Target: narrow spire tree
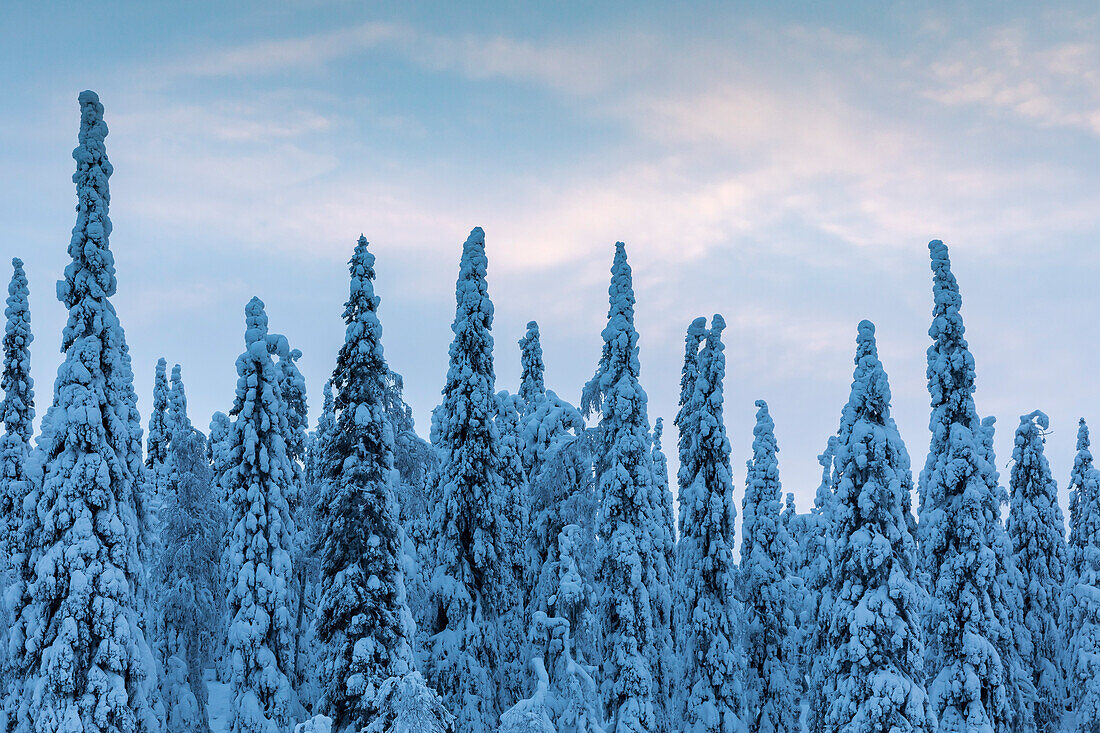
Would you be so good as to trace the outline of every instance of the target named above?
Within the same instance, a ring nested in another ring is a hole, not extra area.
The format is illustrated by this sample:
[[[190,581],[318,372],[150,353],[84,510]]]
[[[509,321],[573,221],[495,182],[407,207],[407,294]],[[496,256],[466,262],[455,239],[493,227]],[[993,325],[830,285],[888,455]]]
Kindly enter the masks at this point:
[[[402,541],[394,492],[393,433],[384,414],[387,370],[381,341],[382,329],[377,313],[379,298],[374,294],[375,258],[361,235],[349,264],[351,286],[344,312],[346,333],[331,380],[335,423],[326,427],[321,468],[323,499],[318,505],[320,523],[326,528],[321,539],[321,594],[318,635],[326,650],[323,672],[325,696],[335,731],[401,730],[420,715],[432,723],[422,731],[449,731],[451,719],[435,694],[426,689],[413,660],[413,622],[406,600],[402,564]],[[421,692],[401,702],[385,697],[402,691],[410,683]],[[432,702],[426,710],[410,706],[416,700]]]
[[[797,684],[795,622],[792,608],[789,561],[791,542],[782,525],[780,503],[781,495],[774,424],[765,401],[756,400],[757,420],[754,430],[753,457],[749,462],[743,508],[740,585],[745,614],[744,630],[747,661],[744,681],[745,718],[751,731],[772,731],[788,733],[798,730],[797,702],[800,690]]]
[[[188,416],[180,366],[176,364],[172,371],[170,409],[169,480],[160,519],[161,551],[158,573],[160,588],[158,615],[164,638],[164,701],[168,733],[189,733],[193,731],[209,731],[207,704],[208,695],[203,672],[212,661],[220,638],[217,630],[224,621],[223,579],[221,575],[220,556],[225,520],[223,510],[213,491],[213,474],[205,454],[206,440],[192,425]]]
[[[1014,567],[1000,513],[1004,492],[997,484],[997,474],[992,459],[992,425],[980,422],[973,400],[975,368],[964,334],[959,288],[950,266],[947,247],[938,240],[929,243],[934,279],[934,305],[927,373],[932,410],[930,421],[931,441],[928,457],[919,480],[921,564],[932,598],[926,621],[926,671],[930,680],[929,691],[942,733],[1006,732],[1013,729],[1024,694],[1018,687],[1020,666],[1012,627]]]
[[[1074,467],[1072,484],[1076,492],[1078,513],[1076,527],[1077,548],[1075,554],[1076,568],[1066,601],[1066,627],[1070,632],[1066,669],[1071,705],[1076,722],[1072,733],[1100,733],[1100,473],[1094,465],[1089,446],[1088,428],[1082,419],[1078,435],[1078,452]]]
[[[744,663],[739,641],[740,609],[735,596],[736,570],[733,557],[736,513],[730,462],[730,446],[723,418],[725,358],[721,335],[726,324],[720,315],[714,315],[694,381],[683,390],[684,399],[679,415],[683,424],[691,424],[693,433],[687,469],[679,472],[681,483],[674,625],[677,651],[682,664],[677,680],[681,692],[677,712],[685,733],[728,733],[746,730],[741,685]],[[696,355],[688,348],[689,359]]]
[[[4,432],[0,439],[0,515],[2,519],[0,547],[5,563],[10,562],[18,548],[16,540],[24,496],[27,490],[27,461],[29,457],[35,412],[33,382],[30,373],[30,345],[33,339],[30,323],[28,282],[20,259],[12,259],[13,273],[8,289],[5,312],[5,330],[3,340],[3,372],[0,376],[0,387],[4,394],[0,409]],[[6,569],[3,577],[7,579]]]
[[[1057,495],[1057,488],[1044,453],[1044,432],[1050,425],[1045,413],[1037,411],[1023,417],[1016,433],[1010,482],[1010,508],[1006,529],[1012,544],[1015,564],[1022,577],[1023,622],[1031,642],[1031,657],[1022,661],[1030,669],[1035,691],[1034,722],[1038,733],[1058,733],[1061,729],[1061,720],[1066,694],[1063,673],[1064,638],[1059,622],[1065,578],[1066,553],[1065,526]]]
[[[156,668],[145,636],[142,579],[147,523],[144,506],[140,423],[131,362],[122,327],[110,299],[116,289],[114,262],[109,246],[109,178],[112,172],[103,143],[108,131],[97,94],[87,91],[80,93],[81,122],[74,180],[78,195],[77,218],[68,252],[72,258],[56,291],[70,313],[61,338],[64,360],[58,369],[53,400],[38,447],[43,473],[32,481],[19,534],[20,581],[14,593],[15,617],[9,638],[9,672],[20,681],[7,708],[16,714],[9,731],[114,730],[153,732],[162,729],[154,707]]]
[[[269,351],[268,319],[262,302],[254,296],[246,307],[245,351],[237,358],[238,379],[231,431],[227,439],[228,453],[225,481],[229,503],[229,525],[226,558],[229,627],[228,648],[232,666],[233,711],[231,733],[288,733],[301,710],[292,685],[294,640],[292,543],[295,531],[289,505],[294,473],[287,452],[288,419],[281,395],[279,370]]]
[[[147,439],[145,464],[151,471],[155,472],[167,462],[171,432],[169,426],[169,395],[170,389],[167,376],[167,362],[163,357],[158,360],[155,371],[152,406],[150,414]]]
[[[495,408],[492,325],[493,311],[486,281],[487,261],[483,231],[476,227],[464,243],[456,289],[456,310],[448,371],[441,404],[433,414],[432,439],[440,454],[437,502],[433,516],[436,562],[431,584],[426,677],[457,719],[456,728],[465,733],[488,733],[495,730],[502,708],[502,670],[507,668],[500,642],[502,620],[508,613],[515,583],[506,556],[509,547],[502,503],[505,495],[499,460],[500,438],[493,416]]]
[[[908,454],[890,414],[890,391],[886,374],[878,357],[874,325],[864,320],[859,325],[853,384],[847,408],[855,421],[837,447],[834,515],[836,550],[829,578],[831,604],[822,622],[826,648],[823,694],[827,704],[822,730],[839,733],[877,733],[883,731],[935,732],[935,720],[924,686],[920,617],[926,598],[915,577],[917,547],[906,517],[911,511],[912,480]]]
[[[1070,501],[1070,519],[1067,561],[1067,587],[1072,588],[1080,572],[1083,559],[1082,553],[1087,538],[1083,522],[1088,501],[1088,492],[1093,489],[1088,480],[1094,476],[1093,458],[1090,449],[1090,441],[1089,430],[1084,418],[1080,418],[1077,438],[1075,459],[1068,486]]]
[[[624,243],[617,242],[610,285],[608,322],[603,331],[603,352],[595,374],[583,390],[582,407],[587,414],[599,414],[595,469],[598,482],[599,512],[597,530],[602,540],[598,552],[596,577],[598,625],[602,634],[601,663],[601,694],[609,730],[618,733],[663,733],[668,727],[661,695],[665,685],[659,680],[658,635],[663,632],[654,607],[669,594],[668,581],[659,574],[665,555],[658,539],[662,529],[657,519],[663,504],[654,492],[647,411],[647,397],[639,382],[638,334],[634,324],[635,295]]]
[[[525,336],[518,341],[521,351],[521,378],[519,396],[525,405],[524,416],[532,414],[540,402],[545,398],[546,392],[544,377],[545,369],[538,325],[536,321],[531,321],[527,324]]]

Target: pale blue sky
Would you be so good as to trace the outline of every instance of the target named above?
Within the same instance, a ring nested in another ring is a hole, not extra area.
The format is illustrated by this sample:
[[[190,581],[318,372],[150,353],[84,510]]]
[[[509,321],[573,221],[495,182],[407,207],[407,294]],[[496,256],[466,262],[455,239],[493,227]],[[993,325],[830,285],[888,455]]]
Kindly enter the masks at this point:
[[[928,445],[924,363],[931,298],[927,240],[940,237],[950,245],[978,370],[978,411],[998,416],[998,462],[1005,482],[1017,416],[1040,407],[1052,416],[1048,453],[1064,489],[1079,414],[1100,423],[1097,285],[1100,265],[1100,13],[1086,3],[1034,9],[1025,4],[825,3],[531,3],[394,4],[320,1],[294,3],[7,3],[0,11],[0,57],[6,113],[0,120],[0,255],[24,257],[31,282],[39,413],[49,401],[64,311],[53,295],[74,218],[72,175],[80,89],[98,90],[106,108],[119,291],[115,299],[131,347],[144,411],[157,356],[182,363],[195,423],[231,406],[246,300],[255,293],[266,301],[272,326],[302,350],[313,410],[342,338],[347,259],[361,231],[377,253],[386,354],[405,382],[422,433],[443,382],[460,245],[474,225],[486,228],[496,323],[498,385],[513,390],[518,378],[517,340],[529,318],[541,322],[550,387],[575,402],[597,359],[614,240],[626,240],[635,275],[643,373],[653,418],[674,416],[684,328],[694,316],[721,312],[727,320],[727,413],[736,479],[743,480],[756,398],[768,399],[777,424],[782,479],[806,509],[819,477],[816,459],[848,395],[856,323],[873,319],[894,394],[894,413],[918,469]]]

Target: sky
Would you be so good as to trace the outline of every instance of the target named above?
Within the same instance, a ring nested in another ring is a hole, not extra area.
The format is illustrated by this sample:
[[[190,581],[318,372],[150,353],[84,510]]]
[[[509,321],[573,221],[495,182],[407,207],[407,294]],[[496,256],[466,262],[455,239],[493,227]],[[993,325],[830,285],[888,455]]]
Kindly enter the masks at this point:
[[[727,323],[726,413],[739,504],[758,398],[768,400],[776,423],[781,479],[805,511],[821,477],[817,460],[849,394],[857,322],[872,319],[893,392],[893,413],[918,471],[929,441],[925,361],[932,299],[927,242],[938,237],[949,245],[977,370],[977,410],[998,417],[997,464],[1007,484],[1018,416],[1042,408],[1052,420],[1046,449],[1063,494],[1072,463],[1078,416],[1100,421],[1098,324],[1100,316],[1100,12],[1092,5],[1003,3],[544,3],[206,2],[184,3],[7,3],[1,8],[0,255],[26,260],[35,335],[32,359],[40,416],[49,404],[65,312],[54,295],[74,219],[73,159],[81,89],[97,90],[106,108],[118,293],[114,298],[132,352],[142,413],[147,415],[157,357],[181,364],[195,424],[231,407],[248,298],[263,298],[274,330],[302,350],[313,422],[342,337],[348,260],[360,232],[373,243],[387,361],[405,377],[407,399],[425,436],[445,377],[460,246],[475,225],[486,231],[499,389],[518,388],[520,339],[530,319],[540,322],[549,387],[575,403],[599,356],[614,242],[625,240],[634,273],[643,383],[651,417],[674,418],[685,329],[695,316],[722,313]]]

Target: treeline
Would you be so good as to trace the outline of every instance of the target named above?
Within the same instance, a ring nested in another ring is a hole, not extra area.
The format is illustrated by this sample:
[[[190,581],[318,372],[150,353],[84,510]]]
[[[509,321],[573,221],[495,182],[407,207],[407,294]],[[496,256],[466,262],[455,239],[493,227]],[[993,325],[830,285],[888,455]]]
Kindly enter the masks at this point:
[[[350,260],[345,340],[323,393],[322,417],[310,431],[299,351],[273,330],[258,297],[245,305],[245,335],[232,407],[213,416],[206,435],[190,423],[181,367],[158,362],[147,434],[143,435],[127,341],[110,299],[115,291],[103,107],[93,92],[83,92],[76,162],[77,218],[58,295],[69,311],[52,399],[35,438],[28,279],[16,258],[5,311],[0,500],[3,563],[3,730],[112,732],[209,731],[207,669],[230,685],[233,733],[287,733],[294,729],[368,733],[776,733],[785,732],[1100,733],[1100,481],[1082,419],[1070,485],[1069,537],[1044,449],[1047,417],[1039,410],[1020,418],[1006,491],[995,467],[992,418],[980,418],[974,403],[975,364],[964,336],[960,295],[944,243],[931,241],[933,306],[928,365],[932,444],[917,481],[890,410],[890,388],[869,320],[857,324],[852,392],[821,458],[822,480],[810,512],[801,515],[781,488],[774,425],[765,401],[758,401],[735,559],[737,513],[724,415],[724,320],[698,318],[687,327],[678,411],[675,503],[659,419],[651,426],[640,371],[631,269],[623,243],[615,245],[602,355],[576,407],[546,387],[538,324],[531,322],[519,346],[522,374],[517,394],[497,390],[484,232],[474,228],[462,248],[447,376],[427,442],[417,435],[399,376],[384,356],[374,256],[361,236]]]

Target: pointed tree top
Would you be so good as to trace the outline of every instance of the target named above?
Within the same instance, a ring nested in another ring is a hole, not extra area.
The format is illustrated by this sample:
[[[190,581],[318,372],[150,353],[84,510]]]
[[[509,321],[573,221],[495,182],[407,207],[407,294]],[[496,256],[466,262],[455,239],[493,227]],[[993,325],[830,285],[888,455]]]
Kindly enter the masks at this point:
[[[768,404],[763,400],[756,400],[755,405],[758,409],[756,416],[756,424],[753,431],[754,435],[753,448],[755,453],[759,451],[767,451],[769,447],[773,450],[778,451],[774,435],[774,422],[770,415]]]
[[[617,242],[615,246],[616,249],[612,269],[612,276],[609,288],[610,309],[609,316],[613,321],[617,315],[625,318],[627,323],[632,327],[634,323],[634,306],[636,302],[632,280],[632,271],[627,259],[627,255],[624,242]],[[609,323],[608,328],[613,324]]]
[[[545,369],[542,352],[539,327],[536,321],[532,320],[527,323],[525,336],[518,341],[521,352],[521,381],[519,393],[529,410],[533,410],[535,404],[541,400],[545,395],[546,390],[544,373]]]
[[[263,301],[254,296],[245,306],[246,328],[245,341],[248,346],[257,343],[264,343],[266,352],[266,338],[268,334],[268,319]]]
[[[1089,430],[1085,418],[1079,418],[1079,426],[1077,438],[1076,451],[1089,450],[1090,444]]]
[[[663,418],[661,417],[656,418],[656,419],[653,431],[653,450],[657,452],[661,452],[661,441],[663,433]]]
[[[934,284],[934,319],[928,334],[934,339],[955,338],[961,339],[965,331],[959,312],[962,304],[960,290],[956,279],[951,270],[951,265],[947,246],[941,240],[933,240],[929,245]]]
[[[78,215],[68,250],[73,262],[65,267],[65,279],[58,282],[57,295],[59,300],[72,310],[86,295],[98,300],[114,295],[117,286],[113,256],[109,248],[108,238],[113,228],[108,214],[110,198],[108,179],[114,171],[106,155],[105,140],[108,130],[103,118],[103,108],[94,92],[86,91],[80,94],[81,120],[77,146],[71,154],[77,164],[72,180],[76,184],[78,201],[77,208]],[[74,324],[69,324],[63,337],[65,350],[76,335]]]
[[[183,384],[180,364],[174,364],[171,374],[170,410],[172,421],[172,431],[176,434],[189,434],[192,426],[187,411],[187,405],[185,389]]]
[[[888,414],[891,395],[887,377],[878,355],[874,324],[867,320],[862,320],[858,327],[856,356],[855,361],[856,367],[853,380],[853,387],[850,404],[855,411],[864,411],[876,418],[885,418]]]

